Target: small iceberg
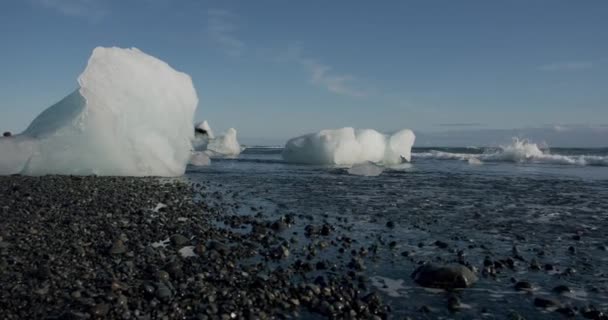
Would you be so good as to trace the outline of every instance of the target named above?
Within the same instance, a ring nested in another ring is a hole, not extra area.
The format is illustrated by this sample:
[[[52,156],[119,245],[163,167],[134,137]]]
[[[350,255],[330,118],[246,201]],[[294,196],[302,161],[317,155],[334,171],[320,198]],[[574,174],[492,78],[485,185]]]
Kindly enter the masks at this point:
[[[375,130],[368,129],[358,130],[347,127],[339,129],[328,129],[294,138],[287,142],[283,151],[282,156],[285,161],[293,163],[329,165],[352,165],[370,162],[386,165],[398,164],[411,159],[411,149],[415,141],[415,135],[411,130],[405,129],[390,135],[385,135]]]
[[[194,151],[203,152],[209,157],[213,158],[234,157],[238,156],[242,150],[240,143],[238,142],[236,129],[232,128],[228,129],[226,133],[216,137],[213,132],[207,121],[203,121],[195,126],[195,138],[192,144]]]

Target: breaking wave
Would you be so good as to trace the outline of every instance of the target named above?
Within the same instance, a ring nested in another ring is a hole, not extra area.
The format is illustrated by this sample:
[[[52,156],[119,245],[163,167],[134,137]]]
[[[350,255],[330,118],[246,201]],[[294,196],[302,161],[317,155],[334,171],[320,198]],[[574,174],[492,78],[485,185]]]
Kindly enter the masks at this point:
[[[430,150],[426,152],[414,152],[412,155],[414,159],[419,158],[441,160],[455,160],[466,161],[471,164],[480,164],[484,162],[502,162],[523,163],[546,164],[568,165],[589,166],[608,166],[608,154],[599,155],[597,154],[561,154],[553,153],[547,148],[542,148],[537,144],[525,139],[516,139],[516,137],[510,145],[502,146],[496,148],[484,149],[482,153],[454,152],[435,150]]]

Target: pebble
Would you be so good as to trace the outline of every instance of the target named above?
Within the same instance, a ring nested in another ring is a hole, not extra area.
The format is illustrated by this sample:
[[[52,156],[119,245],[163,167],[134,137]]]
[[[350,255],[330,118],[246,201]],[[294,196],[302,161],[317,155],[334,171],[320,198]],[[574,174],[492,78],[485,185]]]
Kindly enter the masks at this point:
[[[573,291],[567,286],[565,285],[559,285],[555,287],[554,286],[553,290],[555,293],[560,294],[569,293]]]
[[[514,286],[516,290],[524,291],[528,291],[533,289],[532,284],[526,281],[518,281]]]
[[[190,240],[184,236],[180,234],[174,234],[176,235],[172,235],[170,238],[171,243],[178,249],[189,244]]]
[[[95,317],[105,317],[108,313],[110,309],[110,307],[109,305],[104,303],[99,303],[101,304],[96,304],[91,310],[91,315]]]
[[[124,244],[123,240],[119,239],[117,239],[113,244],[110,250],[110,254],[114,255],[118,255],[123,254],[127,251],[126,245]]]
[[[548,298],[540,297],[536,297],[534,300],[534,304],[536,307],[545,308],[545,309],[560,306],[560,302],[556,300]]]
[[[478,279],[476,275],[468,268],[462,265],[454,265],[438,266],[430,264],[425,264],[416,269],[412,275],[412,278],[420,285],[424,287],[450,289],[471,287]]]

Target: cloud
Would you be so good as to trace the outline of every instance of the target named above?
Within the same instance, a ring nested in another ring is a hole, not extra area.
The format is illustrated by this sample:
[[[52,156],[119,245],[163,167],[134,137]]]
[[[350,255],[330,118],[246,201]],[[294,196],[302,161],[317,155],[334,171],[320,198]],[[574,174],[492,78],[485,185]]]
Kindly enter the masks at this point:
[[[588,69],[593,67],[593,63],[589,61],[571,61],[569,62],[552,63],[540,66],[539,69],[543,71],[572,71],[579,70]]]
[[[288,51],[287,56],[282,59],[294,61],[303,67],[309,73],[311,83],[318,86],[323,87],[330,92],[340,95],[355,97],[364,97],[370,95],[370,90],[364,90],[355,86],[357,78],[348,74],[337,74],[332,71],[332,67],[321,63],[316,60],[303,56],[302,51],[300,46],[291,46]]]
[[[216,42],[225,53],[231,56],[236,57],[240,56],[245,48],[245,43],[236,37],[234,33],[237,28],[235,23],[233,22],[236,18],[236,15],[229,11],[221,9],[212,9],[207,12],[208,23],[207,24],[207,33],[212,40]]]
[[[66,16],[79,17],[89,19],[93,21],[97,21],[103,18],[107,12],[100,1],[96,0],[31,0],[33,4],[49,9],[51,9]]]

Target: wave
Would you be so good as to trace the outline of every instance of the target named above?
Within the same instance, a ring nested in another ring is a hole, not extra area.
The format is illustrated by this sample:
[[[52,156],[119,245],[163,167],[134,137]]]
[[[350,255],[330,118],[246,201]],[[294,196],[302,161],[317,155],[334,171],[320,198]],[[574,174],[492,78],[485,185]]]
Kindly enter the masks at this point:
[[[444,160],[455,160],[466,161],[472,164],[479,164],[485,162],[501,162],[524,163],[547,164],[567,165],[590,166],[608,166],[608,155],[570,154],[566,155],[562,154],[552,154],[548,148],[541,147],[537,144],[524,139],[520,139],[514,138],[512,144],[490,149],[485,149],[483,153],[474,153],[452,152],[433,150],[426,152],[417,152],[413,153],[413,158]]]

